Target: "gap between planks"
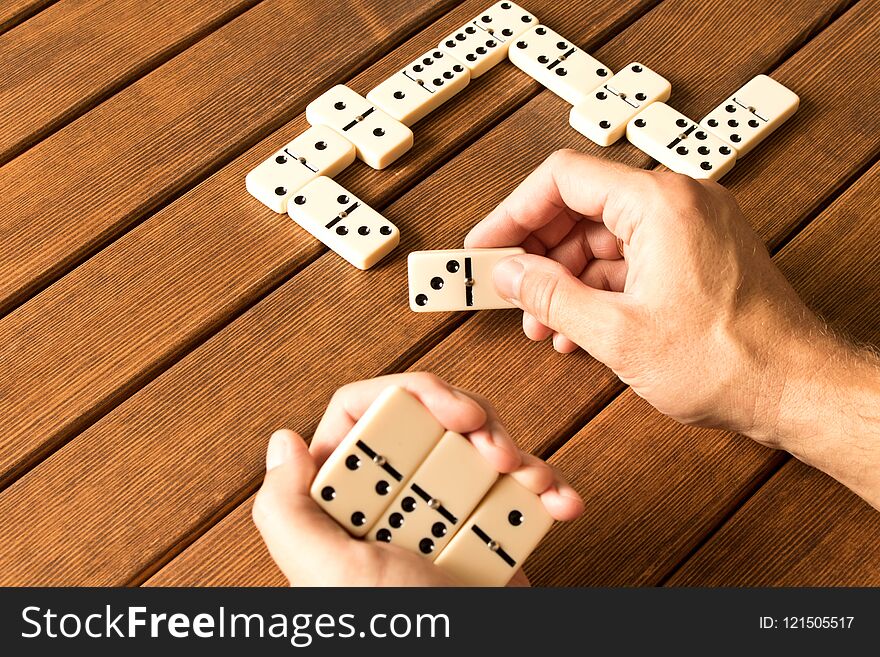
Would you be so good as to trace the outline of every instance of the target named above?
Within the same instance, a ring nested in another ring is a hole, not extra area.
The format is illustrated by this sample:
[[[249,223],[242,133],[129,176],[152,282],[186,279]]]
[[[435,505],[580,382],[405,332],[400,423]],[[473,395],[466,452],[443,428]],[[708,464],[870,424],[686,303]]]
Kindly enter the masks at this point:
[[[787,231],[775,245],[768,249],[772,258],[776,258],[798,235],[814,221],[818,220],[825,211],[838,200],[880,160],[880,156],[876,156],[856,169],[842,180],[840,185],[833,190],[797,224]],[[556,443],[551,444],[539,455],[545,460],[549,459],[564,445],[589,424],[591,420],[602,412],[608,407],[630,387],[621,383],[611,398],[600,407],[590,411],[580,423],[572,423],[572,427],[565,432]],[[760,476],[760,483],[746,490],[741,498],[733,505],[731,509],[707,535],[700,545],[706,542],[748,499],[782,467],[790,457],[786,452],[779,452],[779,458],[772,467]],[[674,575],[672,571],[666,577]],[[682,564],[677,564],[676,570]],[[681,563],[687,561],[686,557]],[[695,552],[700,548],[694,548]]]
[[[777,241],[773,252],[777,253],[806,226],[820,215],[824,209],[830,205],[845,192],[847,188],[865,172],[873,163],[869,163],[858,168],[851,174],[845,178],[843,182],[835,188],[807,213],[804,219],[785,233]],[[602,408],[611,403],[626,388],[622,386],[618,391]],[[768,471],[760,481],[761,484],[772,475],[775,468]],[[804,42],[805,44],[817,36],[822,30],[816,31],[812,37]],[[845,9],[835,13],[835,19],[844,13]],[[795,52],[801,48],[789,49],[789,53]],[[829,20],[824,22],[825,26],[834,21]],[[780,58],[780,62],[788,57]],[[551,448],[550,453],[556,452]],[[852,6],[851,2],[847,8]]]
[[[4,165],[85,114],[172,59],[204,38],[237,18],[264,0],[242,0],[241,4],[226,14],[222,15],[160,52],[142,62],[117,81],[82,99],[71,108],[52,119],[16,144],[0,153],[0,166]]]
[[[275,279],[262,290],[213,324],[207,326],[164,355],[92,408],[85,411],[59,433],[57,440],[48,441],[20,468],[13,471],[6,476],[0,475],[0,492],[6,489],[138,391],[160,376],[182,359],[208,341],[311,265],[327,252],[327,248],[319,244],[317,252]],[[381,211],[407,193],[422,180],[453,159],[482,137],[484,133],[470,135],[444,154],[445,159],[434,160],[420,169],[422,176],[402,186],[375,207]],[[539,86],[527,94],[523,99],[491,117],[486,123],[485,133],[490,132],[544,90]],[[606,38],[613,38],[663,1],[654,0],[628,15],[626,19],[615,23],[614,28],[603,32]],[[127,232],[186,194],[203,179],[199,179],[167,200],[158,208],[138,222],[128,227]],[[471,315],[450,322],[442,327],[435,342],[430,343],[431,348],[449,335]],[[216,168],[221,169],[254,146],[249,143]],[[354,77],[373,65],[376,61],[366,61],[362,67],[350,74]],[[266,127],[269,136],[263,135],[260,139],[267,138],[280,128],[275,120],[272,128]],[[280,125],[288,123],[299,115],[289,111]],[[204,178],[209,178],[216,170],[206,171]],[[597,48],[605,43],[595,41]]]
[[[33,0],[28,7],[26,2],[21,4],[27,5],[17,10],[14,10],[4,19],[0,23],[0,35],[20,25],[50,6],[58,2],[60,0]]]
[[[719,517],[717,522],[693,548],[690,552],[677,562],[658,582],[657,586],[664,586],[684,568],[691,559],[699,553],[731,520],[761,489],[771,481],[793,457],[788,452],[780,451],[771,457],[770,467],[748,487],[744,489],[742,493],[725,513]],[[798,235],[839,199],[880,161],[880,157],[876,157],[848,178],[821,205],[809,219],[800,223],[782,240],[773,253],[774,257],[796,240]]]
[[[179,180],[177,186],[172,186],[168,192],[146,200],[130,213],[131,219],[123,219],[94,238],[91,244],[82,245],[81,251],[70,254],[48,269],[44,275],[37,274],[17,291],[0,301],[0,320],[132,230],[166,207],[170,205],[300,114],[302,109],[295,105],[266,121],[238,142],[230,145],[213,159],[197,167]],[[427,24],[461,4],[464,0],[449,0],[440,2],[429,11],[422,14],[408,26],[404,25],[399,32],[382,41],[381,47],[373,48],[355,64],[339,72],[339,79],[351,78],[361,73],[398,47]],[[210,36],[218,31],[219,27],[212,32],[204,34],[202,38]],[[138,79],[143,78],[154,71],[148,71]],[[116,89],[117,94],[126,88]],[[131,80],[129,87],[138,80]],[[90,113],[85,111],[79,118]],[[260,0],[251,9],[265,0]],[[199,42],[194,40],[190,47]],[[46,134],[43,139],[52,135]]]

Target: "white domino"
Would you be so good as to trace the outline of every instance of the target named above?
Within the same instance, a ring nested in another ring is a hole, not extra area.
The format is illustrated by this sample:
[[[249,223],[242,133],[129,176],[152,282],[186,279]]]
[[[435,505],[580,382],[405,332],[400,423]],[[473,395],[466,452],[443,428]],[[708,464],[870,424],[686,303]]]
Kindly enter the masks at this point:
[[[610,70],[597,60],[554,31],[543,25],[538,25],[530,29],[518,37],[510,47],[508,55],[512,63],[570,104],[575,105],[586,99],[590,92],[611,76]]]
[[[497,473],[468,440],[459,434],[447,431],[369,533],[368,539],[391,543],[433,560],[445,546],[477,505],[498,477]]]
[[[301,227],[353,265],[363,270],[370,268],[396,247],[400,238],[399,231],[396,226],[333,180],[321,175],[299,190],[288,203],[288,213]]]
[[[388,115],[409,127],[451,98],[463,89],[470,81],[470,70],[452,56],[437,49],[424,54],[399,72],[381,83],[367,94],[367,100],[384,110]]]
[[[553,525],[553,521],[539,497],[526,489],[508,475],[504,475],[498,481],[436,559],[434,563],[461,584],[475,586],[505,586]]]
[[[570,110],[569,121],[573,128],[600,146],[608,146],[616,142],[625,134],[627,124],[648,105],[655,102],[665,102],[671,94],[671,84],[664,78],[642,64],[635,62],[630,64],[592,91],[586,98]]]
[[[455,311],[504,308],[514,307],[509,302],[498,295],[493,284],[492,271],[497,263],[506,257],[523,254],[524,250],[518,247],[511,248],[443,250],[411,252],[408,257],[408,276],[410,309],[417,312]]]
[[[402,388],[393,385],[380,394],[322,466],[311,487],[311,496],[323,509],[353,535],[364,537],[443,435],[445,429],[418,400]]]
[[[513,40],[538,22],[536,17],[512,2],[503,1],[497,3],[440,42],[439,47],[455,57],[470,70],[471,78],[477,78],[504,59]]]
[[[350,142],[328,127],[324,126],[311,127],[248,173],[245,180],[247,191],[264,204],[277,213],[286,213],[289,198],[297,191],[319,175],[334,176],[354,161],[356,153],[355,148]]]
[[[699,179],[717,180],[733,167],[736,161],[736,152],[728,143],[701,127],[673,108],[660,101],[648,106],[627,124],[626,135],[630,142],[657,161],[674,171]]]
[[[795,93],[766,75],[757,75],[706,116],[699,124],[734,147],[740,158],[749,152],[796,112],[799,105],[799,98]]]
[[[312,126],[327,125],[355,145],[358,158],[375,169],[382,169],[388,166],[411,148],[413,144],[413,133],[407,126],[392,117],[365,98],[343,85],[336,85],[306,106],[306,118]]]

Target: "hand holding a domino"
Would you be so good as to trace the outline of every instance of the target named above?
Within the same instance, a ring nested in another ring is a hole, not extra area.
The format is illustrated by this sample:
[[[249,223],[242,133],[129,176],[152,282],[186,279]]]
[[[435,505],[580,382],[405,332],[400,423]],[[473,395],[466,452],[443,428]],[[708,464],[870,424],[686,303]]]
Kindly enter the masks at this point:
[[[504,259],[494,269],[493,278],[498,294],[524,311],[523,330],[532,341],[552,338],[554,349],[565,354],[581,347],[606,365],[658,410],[680,421],[741,431],[761,440],[773,414],[778,382],[783,381],[794,345],[807,343],[824,332],[819,319],[809,311],[777,268],[730,193],[716,183],[669,172],[641,170],[573,151],[558,151],[537,168],[497,208],[471,230],[464,243],[467,248],[522,246],[528,254]]]
[[[308,447],[294,431],[278,430],[269,441],[266,478],[254,504],[253,516],[274,560],[291,583],[301,585],[374,586],[439,586],[465,583],[471,563],[483,571],[497,569],[496,583],[509,580],[512,585],[528,584],[517,560],[517,532],[530,532],[529,523],[573,519],[582,512],[582,500],[546,463],[519,450],[487,401],[477,395],[456,389],[431,374],[410,372],[345,385],[335,393]],[[517,510],[493,514],[492,496],[518,500]],[[381,442],[397,430],[388,421],[403,427],[403,447]],[[358,439],[348,451],[345,444],[355,433]],[[502,516],[503,526],[494,524],[493,515]],[[495,544],[499,556],[485,546],[490,542]],[[436,435],[422,439],[436,424]],[[482,543],[488,531],[493,540]],[[445,560],[449,567],[434,565]],[[426,541],[432,549],[421,549]]]

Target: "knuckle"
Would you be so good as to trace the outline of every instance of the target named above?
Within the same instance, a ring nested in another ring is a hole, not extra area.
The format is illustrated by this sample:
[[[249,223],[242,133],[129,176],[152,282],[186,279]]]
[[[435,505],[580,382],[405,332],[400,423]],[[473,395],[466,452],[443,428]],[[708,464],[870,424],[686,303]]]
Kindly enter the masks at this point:
[[[565,168],[572,160],[580,155],[578,151],[568,148],[556,150],[548,157],[546,161],[551,168]]]
[[[252,517],[258,528],[265,526],[268,522],[276,513],[279,507],[283,502],[275,488],[272,485],[267,474],[267,478],[255,496],[251,511]]]
[[[427,387],[448,387],[445,381],[433,373],[425,371],[417,371],[412,374],[414,380],[420,385]]]
[[[348,383],[335,390],[331,396],[329,403],[332,406],[341,405],[343,401],[349,394],[355,384],[353,383]]]
[[[607,346],[608,358],[619,366],[627,361],[633,346],[633,341],[630,337],[641,335],[636,325],[639,321],[636,309],[625,306],[619,306],[609,310],[606,320],[605,327],[607,338]]]
[[[256,493],[251,509],[251,515],[254,522],[257,527],[262,527],[269,516],[269,507],[270,505],[267,499],[266,487],[264,486]]]

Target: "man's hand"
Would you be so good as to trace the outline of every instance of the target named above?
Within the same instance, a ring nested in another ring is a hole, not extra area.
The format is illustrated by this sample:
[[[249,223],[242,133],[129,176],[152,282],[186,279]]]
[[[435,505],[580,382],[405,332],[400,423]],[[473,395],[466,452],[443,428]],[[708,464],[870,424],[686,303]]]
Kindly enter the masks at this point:
[[[383,389],[391,385],[400,385],[418,398],[447,429],[462,433],[499,472],[509,473],[527,488],[540,495],[549,513],[558,520],[569,520],[579,516],[583,506],[580,497],[546,463],[518,449],[499,420],[493,408],[481,397],[454,388],[431,374],[415,373],[382,377],[347,385],[336,392],[317,428],[310,447],[294,432],[280,429],[271,436],[267,452],[265,481],[254,502],[253,516],[273,558],[291,583],[300,585],[371,586],[439,586],[457,584],[426,559],[390,544],[354,539],[311,499],[309,489],[318,469]],[[528,584],[521,570],[510,584],[516,585]]]
[[[566,354],[581,345],[660,411],[683,422],[748,431],[772,419],[780,392],[765,380],[768,367],[779,363],[779,343],[820,327],[771,260],[765,247],[744,219],[734,199],[722,186],[676,174],[639,170],[571,151],[559,151],[551,156],[465,238],[466,247],[523,246],[530,255],[505,260],[495,269],[495,283],[500,293],[524,310],[523,327],[527,336],[536,341],[552,336],[555,349]]]
[[[672,173],[640,170],[572,151],[559,151],[553,154],[465,238],[466,248],[523,246],[529,255],[512,257],[497,264],[494,274],[497,291],[524,311],[523,330],[534,341],[552,336],[555,349],[566,354],[579,346],[610,367],[626,384],[660,411],[680,421],[742,432],[768,446],[784,449],[835,477],[880,509],[880,368],[877,358],[840,340],[807,308],[770,259],[767,250],[743,216],[733,197],[720,185]]]

